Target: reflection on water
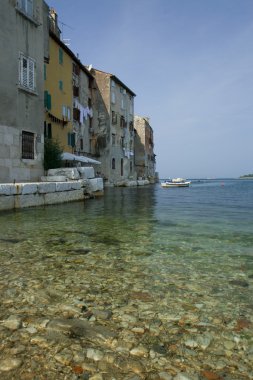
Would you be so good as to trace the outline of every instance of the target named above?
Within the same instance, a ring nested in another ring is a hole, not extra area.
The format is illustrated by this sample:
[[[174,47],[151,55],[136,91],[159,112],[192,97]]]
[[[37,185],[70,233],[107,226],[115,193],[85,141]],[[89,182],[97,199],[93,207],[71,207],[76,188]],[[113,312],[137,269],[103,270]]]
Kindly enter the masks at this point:
[[[169,349],[173,340],[174,357],[184,359],[185,366],[195,372],[198,365],[213,370],[219,359],[222,371],[235,380],[250,379],[253,348],[252,318],[253,256],[253,181],[231,181],[193,183],[190,188],[162,189],[159,185],[142,188],[123,188],[107,189],[103,198],[82,202],[4,213],[0,214],[0,253],[2,298],[8,300],[11,309],[1,306],[2,320],[15,311],[11,299],[15,296],[15,302],[20,303],[19,309],[30,307],[37,319],[41,313],[50,319],[58,315],[59,304],[66,301],[70,302],[77,297],[84,299],[88,307],[95,303],[102,308],[109,304],[115,321],[128,332],[132,324],[122,320],[122,310],[129,306],[129,314],[136,316],[138,328],[145,328],[140,342],[150,350],[153,336],[166,347],[164,358],[168,361]],[[43,289],[48,286],[58,288],[59,298],[46,299],[42,313],[41,302],[35,289]],[[156,333],[150,327],[155,320],[159,321]],[[156,365],[150,356],[145,366]],[[201,348],[201,339],[207,341],[205,349]],[[238,366],[234,367],[234,360],[238,360]],[[160,367],[166,368],[166,360]],[[29,297],[36,299],[35,305]]]

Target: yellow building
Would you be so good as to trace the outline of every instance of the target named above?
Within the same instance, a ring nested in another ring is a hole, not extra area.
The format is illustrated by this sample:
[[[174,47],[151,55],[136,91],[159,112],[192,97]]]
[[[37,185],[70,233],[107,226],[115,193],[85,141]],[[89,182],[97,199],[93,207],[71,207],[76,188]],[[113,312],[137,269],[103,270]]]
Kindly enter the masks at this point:
[[[73,133],[72,116],[73,94],[72,76],[73,54],[57,36],[57,35],[50,31],[49,42],[49,60],[44,65],[44,102],[45,110],[44,133],[45,138],[51,138],[57,140],[64,151],[72,153],[75,145],[75,134]]]

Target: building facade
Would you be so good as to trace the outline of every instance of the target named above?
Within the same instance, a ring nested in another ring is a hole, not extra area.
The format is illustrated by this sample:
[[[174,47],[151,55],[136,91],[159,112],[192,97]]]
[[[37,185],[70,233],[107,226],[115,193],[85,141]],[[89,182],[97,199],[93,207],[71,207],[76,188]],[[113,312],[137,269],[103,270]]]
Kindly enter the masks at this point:
[[[93,78],[88,70],[65,44],[60,38],[61,33],[58,25],[56,12],[50,8],[49,23],[50,21],[49,54],[49,60],[45,62],[45,68],[44,72],[45,86],[44,99],[45,113],[44,132],[45,138],[52,138],[58,142],[63,151],[80,155],[89,155],[91,150],[90,136],[93,124],[92,93],[92,86]]]
[[[151,182],[155,182],[157,174],[155,173],[156,167],[156,161],[154,151],[154,141],[153,130],[150,125],[148,117],[134,116],[135,139],[134,143],[135,167],[138,178],[147,179]]]
[[[0,1],[0,8],[1,19],[0,28],[1,53],[0,64],[0,95],[1,99],[0,108],[0,181],[5,182],[38,180],[43,173],[43,157],[44,153],[43,126],[44,115],[43,108],[43,67],[44,59],[48,54],[48,25],[47,21],[48,7],[42,0],[19,0],[15,1]]]
[[[96,85],[98,89],[95,103],[98,114],[98,118],[97,129],[95,129],[95,148],[100,161],[102,162],[101,169],[101,173],[104,177],[108,185],[116,185],[126,180],[136,179],[136,174],[134,170],[134,99],[135,95],[133,91],[129,89],[126,85],[115,76],[93,68],[91,71],[95,79]]]

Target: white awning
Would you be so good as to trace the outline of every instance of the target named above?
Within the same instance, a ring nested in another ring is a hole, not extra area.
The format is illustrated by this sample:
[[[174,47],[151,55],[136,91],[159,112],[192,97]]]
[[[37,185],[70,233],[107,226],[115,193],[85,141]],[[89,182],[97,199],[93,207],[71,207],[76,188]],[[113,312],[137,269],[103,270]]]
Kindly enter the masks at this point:
[[[96,164],[101,164],[101,162],[84,156],[80,156],[72,154],[67,152],[63,152],[61,157],[63,161],[64,160],[71,161],[75,161],[87,163]]]

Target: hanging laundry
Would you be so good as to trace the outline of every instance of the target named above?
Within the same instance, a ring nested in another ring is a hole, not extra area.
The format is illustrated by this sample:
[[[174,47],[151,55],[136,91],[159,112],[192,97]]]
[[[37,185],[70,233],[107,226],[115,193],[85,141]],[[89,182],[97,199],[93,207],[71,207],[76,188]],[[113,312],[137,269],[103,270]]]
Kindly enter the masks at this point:
[[[93,116],[93,112],[92,108],[89,108],[89,115],[91,119]]]

